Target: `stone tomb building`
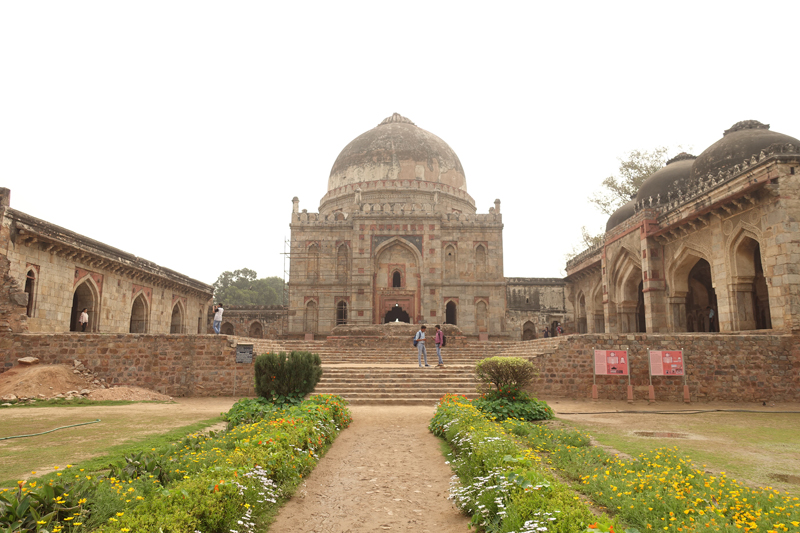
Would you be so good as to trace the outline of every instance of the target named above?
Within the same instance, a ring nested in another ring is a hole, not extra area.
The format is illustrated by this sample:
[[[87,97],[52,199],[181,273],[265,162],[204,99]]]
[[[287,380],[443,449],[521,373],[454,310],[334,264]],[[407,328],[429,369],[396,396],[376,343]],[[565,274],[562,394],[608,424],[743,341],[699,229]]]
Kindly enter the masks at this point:
[[[724,132],[723,137],[696,157],[682,152],[644,182],[637,196],[610,216],[603,243],[578,255],[567,264],[567,305],[578,333],[677,332],[725,332],[755,330],[800,331],[800,140],[771,130],[768,125],[752,120],[739,122]]]
[[[490,335],[522,337],[522,323],[518,331],[510,332],[507,323],[506,280],[503,273],[502,218],[499,199],[486,213],[478,213],[474,199],[468,194],[464,170],[455,152],[444,141],[396,113],[345,146],[333,165],[328,182],[328,192],[321,200],[317,214],[301,210],[295,197],[291,223],[291,248],[288,334],[329,334],[337,324],[363,325],[399,322],[456,324],[465,334],[487,340]],[[533,322],[527,327],[535,332]]]
[[[88,308],[89,321],[86,332],[171,334],[206,333],[206,318],[214,289],[208,285],[125,252],[16,210],[10,207],[10,189],[0,187],[0,275],[4,279],[2,290],[8,293],[0,299],[9,309],[0,309],[0,330],[21,333],[61,333],[81,330],[77,320],[82,309]]]

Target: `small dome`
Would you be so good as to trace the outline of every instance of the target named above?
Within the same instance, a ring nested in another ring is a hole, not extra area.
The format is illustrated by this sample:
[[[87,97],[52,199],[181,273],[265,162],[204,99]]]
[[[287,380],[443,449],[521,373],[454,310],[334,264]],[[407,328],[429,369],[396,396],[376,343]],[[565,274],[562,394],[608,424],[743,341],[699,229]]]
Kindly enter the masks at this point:
[[[350,184],[382,180],[419,180],[436,183],[442,183],[466,191],[466,183],[464,171],[456,154],[444,141],[435,135],[416,126],[411,120],[396,113],[381,122],[378,126],[357,137],[342,150],[332,167],[329,179],[328,191]]]
[[[753,155],[758,156],[761,151],[774,144],[784,144],[791,143],[796,145],[800,143],[797,139],[777,132],[770,131],[769,126],[754,120],[745,120],[737,123],[723,133],[723,137],[700,154],[695,161],[691,173],[691,179],[704,178],[709,174],[715,175],[722,171],[726,171],[736,165],[742,163],[745,159],[749,160]]]
[[[636,200],[631,200],[615,211],[610,217],[606,226],[606,232],[610,231],[613,228],[632,217],[635,213],[634,205]]]
[[[637,194],[635,201],[641,201],[645,202],[645,206],[649,205],[650,197],[655,204],[660,195],[661,202],[666,202],[668,191],[674,191],[689,179],[692,166],[695,161],[696,156],[683,152],[666,162],[666,166],[660,169],[654,173],[643,182]]]

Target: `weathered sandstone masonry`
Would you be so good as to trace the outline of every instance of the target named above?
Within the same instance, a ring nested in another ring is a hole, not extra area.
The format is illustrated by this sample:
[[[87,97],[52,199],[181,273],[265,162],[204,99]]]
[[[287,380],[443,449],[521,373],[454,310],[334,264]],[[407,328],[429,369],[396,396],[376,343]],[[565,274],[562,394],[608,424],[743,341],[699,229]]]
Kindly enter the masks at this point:
[[[37,357],[42,364],[72,364],[76,358],[111,385],[127,385],[143,387],[176,397],[189,396],[253,396],[253,364],[235,364],[235,347],[237,342],[254,344],[254,352],[258,354],[274,350],[276,344],[270,340],[237,338],[211,335],[76,334],[8,334],[0,336],[0,352],[2,356],[2,372],[11,367],[19,358],[28,356]]]
[[[691,402],[718,401],[800,401],[800,335],[642,334],[604,334],[599,335],[575,335],[561,338],[536,340],[517,343],[505,351],[503,355],[527,356],[538,354],[532,359],[541,369],[540,376],[531,388],[537,395],[547,398],[559,397],[590,398],[593,379],[593,353],[595,349],[628,351],[635,400],[647,400],[649,383],[648,358],[649,350],[683,350]],[[656,377],[652,378],[656,401],[683,401],[683,377]],[[600,399],[626,400],[628,376],[596,376]]]

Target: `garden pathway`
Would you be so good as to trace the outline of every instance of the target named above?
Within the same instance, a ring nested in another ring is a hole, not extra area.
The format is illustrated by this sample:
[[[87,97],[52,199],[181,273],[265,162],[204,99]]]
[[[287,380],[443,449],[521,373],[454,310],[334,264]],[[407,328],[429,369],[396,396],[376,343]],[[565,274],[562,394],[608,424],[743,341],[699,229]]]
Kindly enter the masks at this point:
[[[426,429],[434,411],[434,406],[396,406],[350,405],[353,418],[351,426],[339,435],[330,449],[292,498],[281,510],[269,530],[274,533],[341,533],[399,531],[442,533],[463,533],[468,531],[468,518],[460,512],[448,498],[451,472],[440,450],[440,441]]]

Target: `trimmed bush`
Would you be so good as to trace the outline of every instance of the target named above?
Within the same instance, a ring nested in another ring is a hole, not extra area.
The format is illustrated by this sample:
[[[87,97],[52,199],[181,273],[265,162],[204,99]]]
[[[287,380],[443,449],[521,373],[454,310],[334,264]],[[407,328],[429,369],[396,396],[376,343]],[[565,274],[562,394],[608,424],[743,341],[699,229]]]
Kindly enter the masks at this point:
[[[520,389],[531,383],[534,378],[538,376],[538,372],[533,364],[524,359],[516,357],[493,357],[482,360],[478,363],[475,370],[479,381],[487,385],[494,385],[498,391],[508,387]]]
[[[287,355],[285,352],[262,354],[255,359],[255,389],[258,396],[265,398],[277,404],[298,404],[308,394],[312,392],[321,378],[323,372],[319,355],[303,351],[293,351]]]
[[[528,421],[545,420],[554,418],[554,413],[552,409],[546,402],[532,397],[527,393],[514,386],[508,386],[497,390],[491,390],[472,402],[475,407],[488,416],[498,421],[502,421],[511,418]]]

